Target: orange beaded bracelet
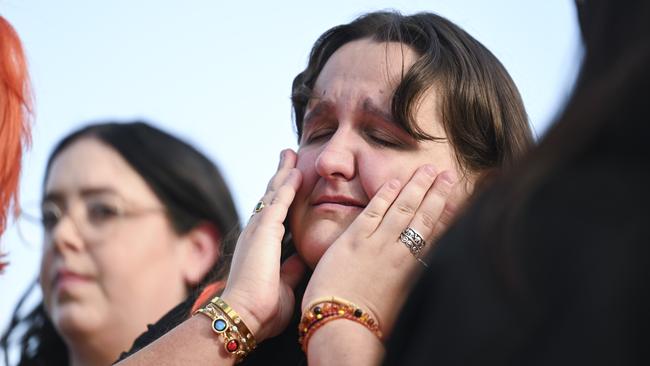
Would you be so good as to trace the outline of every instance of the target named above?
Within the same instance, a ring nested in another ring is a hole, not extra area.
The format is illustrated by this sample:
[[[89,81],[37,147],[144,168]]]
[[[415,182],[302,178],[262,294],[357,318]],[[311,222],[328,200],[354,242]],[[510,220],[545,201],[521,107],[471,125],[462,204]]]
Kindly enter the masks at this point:
[[[307,353],[307,345],[310,337],[320,327],[333,320],[340,319],[348,319],[359,323],[363,325],[377,336],[381,340],[382,334],[377,321],[373,319],[369,313],[365,312],[354,304],[346,300],[335,297],[328,297],[313,301],[304,311],[299,326],[299,341],[304,352]]]

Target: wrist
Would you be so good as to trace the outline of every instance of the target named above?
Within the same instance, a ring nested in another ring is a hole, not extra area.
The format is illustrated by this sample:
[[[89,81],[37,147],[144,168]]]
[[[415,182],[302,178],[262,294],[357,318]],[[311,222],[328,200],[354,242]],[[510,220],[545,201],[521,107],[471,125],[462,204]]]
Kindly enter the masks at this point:
[[[362,325],[356,322],[340,320],[331,321],[325,324],[320,329],[316,330],[308,341],[307,355],[308,365],[332,364],[345,365],[376,365],[380,363],[385,351],[382,342],[371,332]]]
[[[372,314],[364,310],[353,303],[341,298],[332,296],[318,299],[313,301],[304,309],[298,329],[299,335],[299,342],[302,346],[304,352],[307,353],[308,345],[311,336],[315,333],[322,327],[330,323],[335,322],[341,324],[336,320],[347,320],[351,323],[355,323],[360,326],[366,329],[364,332],[374,335],[380,342],[382,338],[382,332],[377,321],[375,319]]]
[[[248,302],[235,295],[225,290],[220,297],[224,301],[234,310],[239,314],[239,316],[246,325],[259,344],[264,338],[260,336],[262,335],[262,321],[251,311],[249,309],[247,305]]]
[[[218,335],[223,341],[224,350],[238,361],[240,361],[256,348],[257,344],[255,337],[238,312],[231,307],[225,300],[219,297],[214,297],[203,307],[196,312],[206,316],[212,320],[211,327],[212,331]]]

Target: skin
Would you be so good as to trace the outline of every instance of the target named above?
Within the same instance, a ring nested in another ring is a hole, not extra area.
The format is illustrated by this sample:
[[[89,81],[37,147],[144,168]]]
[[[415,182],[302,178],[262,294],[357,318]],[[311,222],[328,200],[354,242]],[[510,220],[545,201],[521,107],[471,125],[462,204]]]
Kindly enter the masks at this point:
[[[315,84],[314,96],[307,107],[296,167],[302,172],[303,181],[293,203],[289,216],[296,246],[307,264],[313,269],[326,250],[352,222],[384,183],[393,177],[405,183],[419,166],[430,164],[434,170],[457,170],[453,149],[446,141],[416,141],[391,119],[390,106],[392,94],[400,79],[402,68],[408,69],[418,56],[411,48],[396,43],[384,44],[365,39],[348,43],[335,52],[325,65]],[[415,113],[415,118],[419,125],[428,135],[446,138],[439,111],[436,89],[432,88],[425,93]]]
[[[197,281],[201,276],[191,265],[201,268],[206,265],[192,261],[196,247],[190,235],[177,235],[166,216],[162,204],[146,183],[115,150],[97,140],[83,137],[69,146],[55,158],[45,185],[44,212],[50,211],[53,206],[65,214],[45,231],[45,240],[40,279],[47,312],[68,346],[73,365],[84,364],[110,364],[124,351],[128,349],[134,339],[146,329],[146,324],[153,323],[170,309],[186,297],[188,285]],[[87,202],[101,202],[110,208],[129,212],[128,216],[117,219],[111,216],[106,221],[101,232],[93,228],[86,218]]]
[[[407,279],[420,269],[421,265],[398,239],[401,231],[408,226],[415,228],[430,242],[444,231],[467,187],[467,181],[457,181],[458,171],[452,147],[446,142],[416,141],[388,119],[389,102],[403,66],[408,69],[417,56],[412,50],[394,43],[382,44],[367,40],[347,43],[332,55],[316,82],[314,99],[307,110],[304,132],[298,152],[284,151],[279,169],[262,200],[269,204],[262,212],[253,216],[239,240],[228,283],[222,297],[241,313],[258,340],[280,333],[289,321],[295,299],[292,291],[304,271],[303,263],[315,269],[302,302],[303,307],[320,296],[339,296],[352,301],[372,313],[388,335],[409,286]],[[433,87],[425,95],[416,111],[416,122],[425,132],[438,137],[445,137],[437,109],[438,101]],[[288,213],[299,257],[292,257],[281,266],[277,260],[268,260],[280,256],[280,241],[284,232],[283,221]],[[374,341],[373,354],[380,355],[381,343]]]
[[[394,43],[382,44],[366,40],[347,43],[334,53],[317,79],[314,98],[307,111],[304,133],[297,153],[290,150],[283,151],[277,173],[271,180],[262,199],[267,204],[262,211],[253,215],[238,240],[227,285],[221,297],[238,312],[259,343],[285,330],[293,311],[295,299],[292,291],[304,275],[307,266],[314,269],[301,304],[303,308],[315,299],[325,296],[337,296],[351,301],[367,311],[379,322],[385,335],[389,335],[399,310],[421,265],[398,239],[401,231],[410,225],[431,242],[444,231],[471,182],[457,180],[458,171],[452,149],[447,142],[415,141],[389,120],[389,101],[403,69],[411,66],[416,56],[412,50]],[[223,351],[214,352],[214,337],[209,330],[210,322],[205,316],[195,316],[122,363],[126,365],[201,363],[228,365],[235,361]],[[309,364],[376,364],[383,355],[382,342],[364,327],[351,321],[331,321],[315,332],[308,345]],[[425,132],[438,137],[445,137],[437,109],[438,101],[433,87],[425,95],[416,112],[416,121]],[[287,214],[298,253],[280,265],[280,246]]]

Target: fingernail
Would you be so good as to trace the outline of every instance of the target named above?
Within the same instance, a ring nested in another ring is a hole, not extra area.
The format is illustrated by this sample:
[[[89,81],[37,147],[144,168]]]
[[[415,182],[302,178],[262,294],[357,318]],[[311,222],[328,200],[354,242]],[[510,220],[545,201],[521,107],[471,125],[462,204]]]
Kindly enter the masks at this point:
[[[428,164],[424,166],[424,170],[429,176],[434,177],[436,174],[435,168],[431,165]]]
[[[446,171],[441,174],[441,178],[447,183],[451,185],[455,184],[456,183],[456,179],[455,175],[452,172]]]

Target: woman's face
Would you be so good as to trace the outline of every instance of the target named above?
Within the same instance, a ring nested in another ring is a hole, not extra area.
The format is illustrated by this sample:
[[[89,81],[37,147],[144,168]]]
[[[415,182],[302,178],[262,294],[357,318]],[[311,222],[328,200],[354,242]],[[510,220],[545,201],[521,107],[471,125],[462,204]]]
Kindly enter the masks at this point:
[[[145,182],[114,149],[96,139],[81,138],[64,149],[53,161],[46,184],[42,207],[45,232],[44,247],[40,278],[46,308],[54,324],[67,340],[99,336],[114,341],[122,336],[127,347],[138,334],[184,298],[186,290],[177,255],[179,237],[173,230],[161,203]]]
[[[297,250],[312,269],[325,251],[358,215],[381,186],[391,178],[397,178],[404,184],[419,166],[433,164],[437,171],[452,170],[459,176],[452,147],[445,141],[417,141],[391,119],[391,97],[403,74],[415,62],[417,55],[410,47],[397,43],[380,43],[364,39],[347,43],[335,52],[327,62],[317,79],[303,122],[303,132],[298,151],[297,168],[303,173],[303,182],[296,196],[289,215],[291,229]],[[446,137],[438,109],[439,103],[435,88],[431,88],[424,95],[416,110],[415,119],[419,127],[431,136]]]

